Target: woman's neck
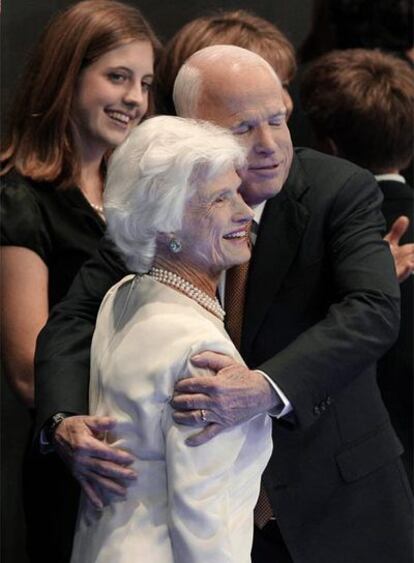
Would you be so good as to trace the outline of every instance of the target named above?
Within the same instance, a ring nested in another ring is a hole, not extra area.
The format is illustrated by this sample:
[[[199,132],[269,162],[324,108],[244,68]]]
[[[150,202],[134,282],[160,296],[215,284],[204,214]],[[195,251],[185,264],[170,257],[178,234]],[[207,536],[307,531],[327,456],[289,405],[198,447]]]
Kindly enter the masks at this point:
[[[81,162],[80,181],[80,189],[91,204],[101,206],[103,201],[103,188],[102,163],[102,157],[98,159],[88,160],[84,160]]]
[[[184,263],[177,258],[177,260],[172,260],[158,255],[155,260],[153,266],[159,268],[169,271],[179,276],[193,285],[197,288],[206,293],[210,297],[215,298],[218,284],[219,276],[212,276],[207,273],[202,272],[191,266]]]

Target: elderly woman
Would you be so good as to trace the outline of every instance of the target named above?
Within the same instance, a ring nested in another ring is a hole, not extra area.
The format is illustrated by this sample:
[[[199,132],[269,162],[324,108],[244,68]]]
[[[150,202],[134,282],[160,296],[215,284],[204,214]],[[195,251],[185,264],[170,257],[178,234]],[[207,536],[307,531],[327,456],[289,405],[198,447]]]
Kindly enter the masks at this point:
[[[236,171],[245,161],[244,151],[230,133],[210,124],[166,116],[152,118],[135,130],[111,158],[105,192],[105,211],[109,233],[135,275],[127,276],[109,291],[101,306],[92,345],[90,400],[91,414],[116,416],[118,423],[116,430],[106,437],[108,442],[135,455],[138,480],[131,485],[126,501],[114,500],[99,513],[84,499],[81,507],[72,558],[73,563],[150,561],[154,563],[249,562],[252,539],[254,506],[258,497],[260,477],[271,452],[270,420],[263,414],[225,432],[198,448],[190,448],[185,441],[195,430],[174,423],[169,402],[177,379],[187,374],[203,376],[203,372],[192,365],[191,357],[206,348],[241,359],[223,326],[224,312],[215,296],[221,271],[249,260],[249,225],[253,214],[239,194],[240,179]],[[199,413],[200,427],[209,424],[205,410]]]

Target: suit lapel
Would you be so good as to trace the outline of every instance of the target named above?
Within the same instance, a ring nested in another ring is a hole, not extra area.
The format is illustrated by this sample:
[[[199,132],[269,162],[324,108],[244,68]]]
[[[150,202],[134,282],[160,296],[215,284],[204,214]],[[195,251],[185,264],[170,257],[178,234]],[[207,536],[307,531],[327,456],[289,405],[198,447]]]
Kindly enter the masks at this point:
[[[297,253],[308,219],[309,214],[305,206],[298,200],[307,187],[300,164],[295,157],[287,182],[282,191],[278,195],[267,202],[262,219],[250,266],[246,292],[241,351],[244,358],[248,357],[252,343],[261,325],[274,296],[278,291]]]

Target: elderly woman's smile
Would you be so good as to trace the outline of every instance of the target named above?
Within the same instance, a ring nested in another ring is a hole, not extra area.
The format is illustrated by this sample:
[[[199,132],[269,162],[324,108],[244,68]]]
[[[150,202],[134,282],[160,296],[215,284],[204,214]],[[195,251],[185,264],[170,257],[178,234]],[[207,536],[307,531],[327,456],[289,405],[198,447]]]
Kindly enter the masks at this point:
[[[242,229],[228,234],[223,236],[223,238],[228,239],[233,239],[235,240],[247,237],[248,233],[249,232],[245,229]]]

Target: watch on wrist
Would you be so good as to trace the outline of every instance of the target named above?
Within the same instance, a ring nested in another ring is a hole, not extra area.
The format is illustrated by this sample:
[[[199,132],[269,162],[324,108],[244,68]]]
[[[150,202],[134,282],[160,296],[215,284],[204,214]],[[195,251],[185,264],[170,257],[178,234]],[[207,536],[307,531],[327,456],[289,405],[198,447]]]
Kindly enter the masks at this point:
[[[55,414],[47,421],[45,429],[45,436],[49,444],[52,445],[55,431],[57,427],[63,420],[67,418],[72,415],[66,413],[60,412]]]

